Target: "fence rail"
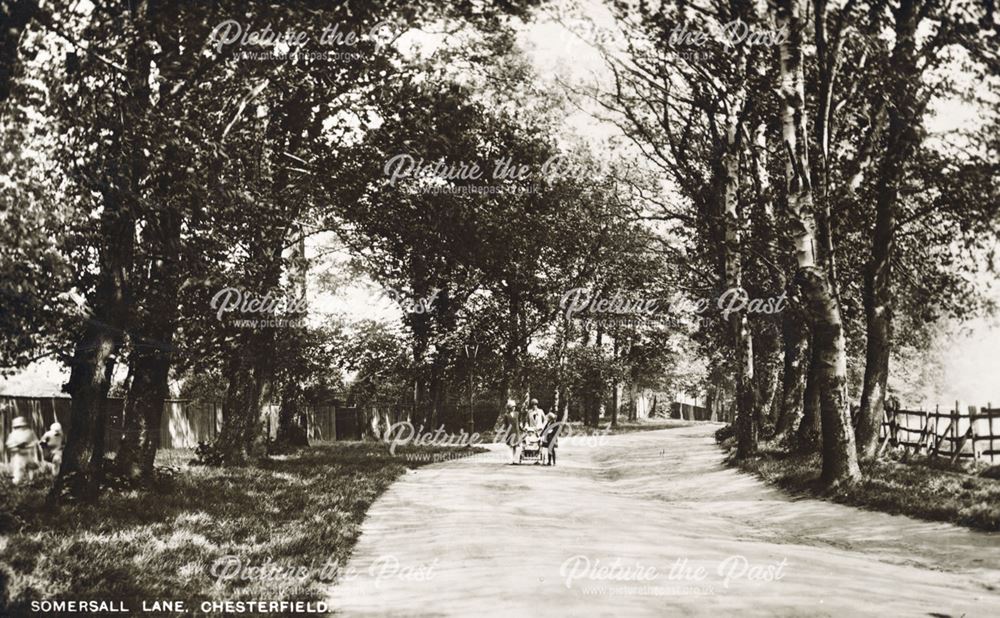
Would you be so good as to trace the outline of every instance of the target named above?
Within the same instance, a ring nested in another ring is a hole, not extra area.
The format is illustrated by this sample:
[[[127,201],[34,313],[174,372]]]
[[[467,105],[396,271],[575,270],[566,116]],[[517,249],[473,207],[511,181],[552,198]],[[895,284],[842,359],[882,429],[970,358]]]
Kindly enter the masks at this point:
[[[923,452],[931,455],[948,457],[953,462],[963,458],[993,462],[1000,461],[1000,409],[994,409],[989,405],[985,407],[969,406],[963,411],[956,401],[955,409],[946,411],[901,410],[886,408],[882,425],[880,452],[888,445],[903,447],[908,455]]]

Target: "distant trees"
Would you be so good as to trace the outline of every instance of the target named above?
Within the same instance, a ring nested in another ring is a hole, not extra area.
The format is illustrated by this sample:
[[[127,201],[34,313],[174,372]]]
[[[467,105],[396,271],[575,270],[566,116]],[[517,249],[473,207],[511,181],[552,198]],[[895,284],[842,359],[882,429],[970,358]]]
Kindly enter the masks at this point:
[[[403,321],[412,344],[415,399],[421,423],[436,426],[451,375],[458,367],[463,348],[475,339],[498,358],[495,392],[498,401],[527,397],[528,378],[524,370],[530,344],[557,331],[564,342],[570,335],[565,324],[559,325],[559,299],[567,290],[590,285],[627,285],[612,274],[634,262],[657,263],[655,256],[635,257],[634,252],[650,240],[620,198],[614,175],[602,170],[586,150],[561,150],[548,136],[555,130],[555,114],[535,102],[515,115],[503,109],[492,110],[477,100],[483,93],[448,79],[408,81],[403,77],[393,99],[377,100],[371,114],[379,120],[358,143],[325,162],[332,202],[346,204],[326,221],[366,266],[371,277],[393,293],[404,312]],[[415,161],[447,168],[463,166],[480,170],[479,178],[454,178],[413,168]],[[636,274],[627,289],[640,291],[649,281]],[[509,174],[498,169],[524,170]]]

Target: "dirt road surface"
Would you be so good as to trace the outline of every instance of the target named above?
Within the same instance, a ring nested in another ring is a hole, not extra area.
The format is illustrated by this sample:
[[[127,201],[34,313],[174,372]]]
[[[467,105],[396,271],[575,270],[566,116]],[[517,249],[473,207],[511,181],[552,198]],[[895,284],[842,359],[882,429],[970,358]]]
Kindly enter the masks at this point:
[[[1000,536],[843,506],[809,498],[794,498],[721,464],[723,455],[711,437],[718,424],[695,424],[678,428],[563,441],[557,467],[505,465],[510,455],[497,446],[488,455],[431,465],[409,473],[392,486],[371,508],[356,550],[330,594],[331,607],[344,616],[1000,616]]]

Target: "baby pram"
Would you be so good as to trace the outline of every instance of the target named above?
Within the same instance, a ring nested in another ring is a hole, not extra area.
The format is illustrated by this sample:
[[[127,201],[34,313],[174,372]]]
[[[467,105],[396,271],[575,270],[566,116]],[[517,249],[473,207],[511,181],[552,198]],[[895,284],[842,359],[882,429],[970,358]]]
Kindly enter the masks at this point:
[[[539,435],[530,429],[523,432],[518,463],[541,463],[542,459],[542,452]]]

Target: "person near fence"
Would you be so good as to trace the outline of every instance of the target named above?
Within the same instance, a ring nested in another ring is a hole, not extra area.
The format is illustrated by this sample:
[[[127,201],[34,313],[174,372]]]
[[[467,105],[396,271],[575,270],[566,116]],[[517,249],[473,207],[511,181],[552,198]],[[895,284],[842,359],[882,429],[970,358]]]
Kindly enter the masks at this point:
[[[53,422],[48,430],[41,438],[40,443],[42,447],[43,456],[46,461],[51,463],[53,473],[58,472],[61,463],[65,439],[60,422]]]
[[[18,485],[24,482],[29,482],[34,478],[34,474],[40,465],[39,448],[37,436],[30,427],[26,418],[20,416],[13,419],[11,432],[6,440],[6,448],[9,454],[10,467],[14,484]]]

